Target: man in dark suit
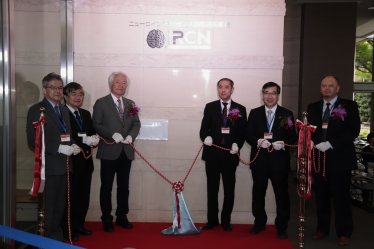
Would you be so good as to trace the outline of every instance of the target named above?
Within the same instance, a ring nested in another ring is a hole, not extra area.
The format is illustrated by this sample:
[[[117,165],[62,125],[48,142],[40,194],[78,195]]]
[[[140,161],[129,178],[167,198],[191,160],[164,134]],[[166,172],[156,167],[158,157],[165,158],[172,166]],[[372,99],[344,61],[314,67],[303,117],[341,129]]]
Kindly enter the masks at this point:
[[[244,142],[246,118],[246,108],[236,102],[232,101],[231,96],[234,90],[234,82],[230,79],[224,78],[217,82],[218,93],[220,100],[208,103],[204,110],[204,116],[201,124],[200,137],[205,144],[201,158],[205,161],[207,181],[207,217],[208,221],[203,228],[207,230],[213,229],[214,226],[218,226],[219,220],[218,196],[220,181],[220,175],[222,175],[224,194],[224,198],[221,216],[221,225],[225,231],[232,231],[231,220],[231,215],[234,203],[235,187],[236,178],[235,176],[236,170],[239,160],[236,153],[240,153],[239,149],[243,146]],[[211,146],[213,144],[232,150],[230,152]],[[233,115],[234,112],[241,115]]]
[[[312,133],[312,140],[318,149],[315,155],[315,163],[318,173],[314,170],[313,174],[315,183],[317,216],[318,218],[317,231],[312,238],[316,239],[320,239],[329,234],[331,219],[331,199],[334,207],[336,233],[339,239],[337,244],[342,245],[348,245],[353,231],[353,221],[350,200],[351,170],[357,169],[357,161],[353,141],[359,135],[360,129],[360,121],[357,103],[353,101],[344,99],[338,97],[340,86],[337,78],[333,76],[326,76],[321,82],[320,90],[323,98],[323,100],[308,105],[307,113],[310,124],[317,126],[316,132]],[[324,161],[324,151],[326,154],[326,161]],[[320,154],[320,161],[318,161],[318,154]]]
[[[111,146],[102,141],[99,142],[97,156],[101,161],[101,166],[100,175],[101,179],[100,200],[100,205],[102,213],[101,217],[104,231],[113,233],[114,229],[112,222],[114,217],[111,214],[112,209],[111,196],[114,176],[117,172],[117,197],[116,224],[130,230],[134,226],[127,220],[127,214],[129,210],[128,202],[129,192],[129,178],[132,160],[134,160],[134,150],[129,144],[136,138],[139,133],[141,125],[138,114],[138,110],[133,101],[122,96],[126,91],[128,80],[126,74],[119,72],[114,72],[109,76],[108,81],[111,92],[110,94],[97,100],[93,109],[93,121],[94,127],[98,134],[108,142],[116,142]]]
[[[287,144],[294,144],[297,139],[294,123],[293,113],[277,104],[281,90],[279,85],[273,82],[267,82],[262,88],[262,98],[264,105],[251,110],[248,119],[246,134],[246,140],[251,146],[251,161],[255,158],[259,147],[261,147],[260,151],[256,159],[250,166],[252,173],[253,182],[252,197],[252,211],[255,218],[255,223],[249,232],[256,235],[266,228],[267,218],[265,207],[265,198],[268,185],[268,178],[271,181],[275,195],[276,203],[277,216],[275,220],[275,225],[277,229],[277,234],[279,239],[284,239],[288,238],[287,230],[290,217],[290,201],[288,191],[288,174],[290,170],[290,160],[289,147],[285,146]],[[273,152],[269,151],[273,147]]]
[[[92,175],[94,168],[92,156],[86,159],[84,158],[84,154],[87,156],[91,153],[91,146],[97,146],[99,139],[93,126],[90,112],[81,108],[84,98],[84,94],[83,87],[79,84],[75,82],[71,82],[64,87],[63,91],[65,103],[70,115],[71,133],[72,137],[79,147],[81,147],[84,153],[72,156],[72,172],[70,175],[70,196],[71,204],[70,213],[71,239],[75,241],[79,240],[79,235],[87,236],[92,235],[92,231],[84,228],[86,214],[89,207],[91,183]],[[64,238],[68,240],[68,225],[67,204],[66,207],[65,214],[62,221],[62,226],[64,234]]]
[[[74,144],[74,140],[70,137],[71,131],[69,114],[66,108],[61,107],[59,103],[62,97],[63,83],[61,76],[51,73],[43,78],[42,85],[42,90],[45,97],[42,101],[34,105],[29,109],[27,117],[27,139],[30,146],[35,148],[35,138],[36,134],[33,123],[39,120],[40,116],[40,108],[44,106],[45,110],[44,115],[46,120],[44,132],[45,136],[45,189],[45,236],[56,240],[63,241],[63,233],[60,225],[64,210],[67,190],[67,156],[80,153],[80,147]],[[69,159],[69,166],[71,170],[71,162]]]

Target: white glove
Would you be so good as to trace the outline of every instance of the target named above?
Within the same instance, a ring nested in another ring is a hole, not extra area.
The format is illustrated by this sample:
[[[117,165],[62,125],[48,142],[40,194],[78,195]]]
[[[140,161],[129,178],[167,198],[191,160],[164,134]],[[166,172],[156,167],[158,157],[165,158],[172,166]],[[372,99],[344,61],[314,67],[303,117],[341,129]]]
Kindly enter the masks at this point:
[[[327,141],[326,142],[322,142],[316,145],[316,148],[321,151],[324,152],[329,149],[331,148],[331,144]]]
[[[204,144],[208,146],[211,146],[213,141],[212,142],[212,137],[208,136],[207,136],[204,141]]]
[[[81,148],[75,144],[72,144],[71,146],[73,149],[73,154],[76,155],[80,153],[81,152]]]
[[[315,148],[314,147],[314,143],[311,139],[311,149]]]
[[[67,145],[60,145],[58,151],[58,152],[66,155],[69,156],[72,154],[73,154],[74,150],[75,149],[71,146]]]
[[[231,149],[230,153],[232,154],[236,154],[237,153],[239,149],[236,143],[233,143]]]
[[[93,146],[97,146],[100,140],[99,136],[97,135],[92,135],[94,136],[90,136],[93,138],[92,145]]]
[[[132,138],[129,134],[125,139],[126,140],[121,141],[122,143],[127,144],[131,144],[132,142]]]
[[[264,139],[259,139],[258,141],[257,148],[261,145],[262,148],[266,148],[270,147],[271,144],[268,140]]]
[[[90,136],[86,136],[82,138],[82,142],[85,144],[86,144],[90,146],[92,146],[93,141],[94,139]]]
[[[124,140],[121,134],[117,133],[114,133],[112,137],[113,139],[117,143],[122,142],[120,141]]]
[[[284,143],[283,141],[275,141],[277,142],[273,142],[272,144],[275,150],[279,150],[281,149],[285,150]]]

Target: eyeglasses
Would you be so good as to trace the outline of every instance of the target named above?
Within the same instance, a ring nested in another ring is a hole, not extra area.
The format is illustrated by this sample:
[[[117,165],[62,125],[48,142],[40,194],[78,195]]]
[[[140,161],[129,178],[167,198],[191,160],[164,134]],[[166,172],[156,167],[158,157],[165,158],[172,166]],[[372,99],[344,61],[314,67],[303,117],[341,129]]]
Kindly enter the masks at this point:
[[[58,87],[52,86],[48,86],[50,87],[46,87],[44,88],[49,88],[53,91],[58,91],[56,90],[61,91],[63,90],[63,87],[62,86]]]
[[[82,93],[70,93],[69,95],[73,97],[84,97],[84,94]]]
[[[266,95],[275,96],[279,94],[276,92],[269,92],[265,91],[264,93],[263,91],[263,95]]]

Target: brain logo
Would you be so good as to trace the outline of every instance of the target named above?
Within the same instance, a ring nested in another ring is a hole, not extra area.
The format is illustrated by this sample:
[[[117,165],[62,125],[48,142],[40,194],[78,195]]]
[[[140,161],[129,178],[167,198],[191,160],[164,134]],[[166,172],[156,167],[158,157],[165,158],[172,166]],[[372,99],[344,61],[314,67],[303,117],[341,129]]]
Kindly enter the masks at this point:
[[[147,42],[149,46],[149,47],[154,48],[161,48],[165,43],[165,37],[162,31],[153,29],[155,30],[153,30],[150,31],[147,37]]]

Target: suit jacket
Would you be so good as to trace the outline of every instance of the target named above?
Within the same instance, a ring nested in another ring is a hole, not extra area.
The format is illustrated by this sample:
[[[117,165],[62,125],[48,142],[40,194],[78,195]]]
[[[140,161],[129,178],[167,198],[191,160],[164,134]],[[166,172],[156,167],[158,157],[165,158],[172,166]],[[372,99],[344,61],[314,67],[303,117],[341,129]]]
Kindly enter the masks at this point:
[[[339,105],[346,110],[346,115],[343,120],[334,120],[330,115],[326,137],[326,141],[329,141],[333,149],[326,150],[326,163],[328,168],[335,170],[348,170],[357,169],[357,162],[354,145],[353,143],[354,139],[358,137],[360,130],[360,121],[357,103],[346,99],[338,98],[334,106],[336,109]],[[312,139],[315,145],[321,142],[322,138],[322,116],[323,100],[319,101],[308,105],[308,120],[311,125],[317,126],[316,132],[312,133]]]
[[[265,107],[264,105],[257,108],[251,110],[248,117],[248,121],[246,131],[246,141],[250,144],[251,148],[251,160],[253,160],[258,150],[257,146],[258,140],[264,138],[264,133],[268,133],[267,120]],[[297,140],[296,130],[294,125],[290,128],[285,128],[284,126],[280,126],[282,119],[290,117],[293,123],[294,124],[294,120],[293,113],[289,110],[278,105],[276,111],[271,132],[273,133],[272,139],[267,139],[270,143],[278,141],[282,141],[287,144],[294,144]],[[270,157],[277,164],[290,168],[290,160],[289,147],[285,145],[285,150],[275,150],[270,153],[265,149],[261,149],[256,160],[250,165],[251,169],[258,167],[261,167],[264,161],[269,160]]]
[[[66,134],[71,134],[70,120],[68,111],[65,107],[60,106],[61,113],[63,116],[66,126],[66,133],[63,129],[60,124],[59,118],[57,116],[53,108],[49,102],[45,97],[42,101],[34,105],[29,109],[27,117],[27,138],[28,142],[31,147],[35,148],[35,140],[36,132],[34,128],[33,123],[39,120],[40,116],[40,108],[44,106],[45,110],[44,115],[46,120],[44,132],[45,136],[45,164],[46,166],[45,171],[46,175],[64,175],[67,171],[66,160],[67,156],[63,154],[58,152],[59,147],[61,144],[66,145],[70,145],[74,143],[74,141],[70,136],[70,142],[61,142],[61,135]],[[70,166],[71,170],[71,160],[69,160]]]
[[[242,116],[236,120],[227,119],[226,126],[230,128],[230,134],[222,134],[221,129],[224,126],[222,118],[222,110],[220,100],[212,102],[206,104],[204,111],[204,116],[202,120],[200,131],[200,137],[203,142],[207,136],[211,136],[213,140],[213,144],[215,144],[225,148],[231,148],[232,144],[235,143],[238,145],[239,149],[243,146],[244,142],[246,118],[246,108],[243,106],[231,100],[231,104],[230,109],[238,108]],[[222,151],[222,150],[212,146],[206,146],[205,144],[202,155],[202,159],[206,161],[217,159],[217,155],[221,153],[226,153],[227,157],[224,157],[231,163],[237,165],[239,164],[239,160],[236,154],[233,155],[228,152]],[[225,144],[221,144],[222,140],[223,136]]]
[[[141,125],[138,114],[133,115],[129,115],[127,109],[133,102],[132,100],[122,97],[122,101],[124,104],[124,119],[122,122],[119,116],[116,105],[113,100],[111,94],[110,94],[97,100],[93,108],[93,124],[96,132],[108,142],[113,142],[112,135],[117,132],[121,134],[125,139],[127,135],[130,135],[134,142],[139,133]],[[133,160],[134,158],[134,149],[129,145],[121,143],[110,145],[105,144],[101,139],[98,146],[97,157],[98,159],[113,160],[117,159],[120,155],[122,150],[124,150],[128,159]]]
[[[87,156],[91,151],[91,147],[83,143],[82,138],[78,136],[78,132],[85,132],[87,136],[91,136],[97,134],[93,126],[93,122],[92,121],[90,112],[84,109],[78,108],[83,121],[82,130],[76,121],[75,114],[70,111],[67,107],[65,107],[68,111],[70,116],[71,130],[72,131],[71,135],[73,139],[79,147],[83,149],[84,152]],[[86,160],[81,152],[79,154],[72,156],[71,155],[73,167],[73,173],[78,174],[89,171],[93,172],[94,168],[92,156]]]

